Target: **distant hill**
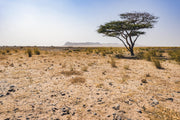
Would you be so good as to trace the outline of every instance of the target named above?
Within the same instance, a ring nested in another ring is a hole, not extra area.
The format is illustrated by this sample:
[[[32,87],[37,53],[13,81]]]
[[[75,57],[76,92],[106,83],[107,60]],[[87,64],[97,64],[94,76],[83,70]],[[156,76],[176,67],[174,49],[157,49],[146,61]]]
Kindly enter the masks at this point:
[[[65,46],[72,47],[85,47],[83,46],[88,47],[88,46],[91,47],[104,47],[102,46],[107,47],[121,47],[124,45],[117,43],[106,43],[92,42],[67,42],[63,45]]]

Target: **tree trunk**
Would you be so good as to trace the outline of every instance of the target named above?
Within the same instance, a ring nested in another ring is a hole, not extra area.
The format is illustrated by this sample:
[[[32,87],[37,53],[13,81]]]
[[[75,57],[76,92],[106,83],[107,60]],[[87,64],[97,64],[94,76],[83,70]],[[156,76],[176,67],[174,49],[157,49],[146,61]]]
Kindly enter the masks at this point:
[[[134,52],[133,47],[131,48],[130,49],[131,56],[134,56]]]

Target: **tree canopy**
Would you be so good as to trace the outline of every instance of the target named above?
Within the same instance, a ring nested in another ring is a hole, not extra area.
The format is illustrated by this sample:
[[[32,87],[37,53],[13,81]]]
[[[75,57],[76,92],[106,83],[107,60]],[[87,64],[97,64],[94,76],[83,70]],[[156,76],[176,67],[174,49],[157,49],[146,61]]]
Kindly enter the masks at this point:
[[[105,35],[106,36],[118,38],[131,53],[132,56],[134,56],[134,52],[133,50],[135,43],[139,36],[145,34],[145,32],[141,30],[151,28],[153,28],[155,23],[157,22],[158,17],[152,15],[146,12],[141,13],[137,12],[132,12],[134,13],[126,13],[120,14],[120,18],[123,20],[113,21],[109,22],[104,25],[100,25],[99,29],[96,31],[99,33],[101,33]]]

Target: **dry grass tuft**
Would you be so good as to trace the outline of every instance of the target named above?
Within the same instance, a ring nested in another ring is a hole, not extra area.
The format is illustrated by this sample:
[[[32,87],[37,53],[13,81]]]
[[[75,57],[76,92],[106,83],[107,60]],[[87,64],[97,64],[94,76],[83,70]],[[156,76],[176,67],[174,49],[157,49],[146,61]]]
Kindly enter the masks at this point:
[[[40,50],[38,48],[34,48],[34,54],[36,55],[40,55]]]
[[[72,84],[81,83],[85,83],[86,79],[85,81],[85,78],[81,77],[77,77],[70,79],[70,81]]]
[[[32,50],[31,49],[27,49],[26,52],[30,58],[31,56],[32,58]]]
[[[160,61],[156,59],[153,59],[153,62],[156,67],[156,68],[160,69],[164,69],[163,68],[161,65]]]
[[[112,58],[111,59],[110,63],[113,68],[117,68],[115,60]]]
[[[129,70],[129,65],[124,65],[124,69],[127,70]]]
[[[79,71],[72,70],[70,71],[63,71],[60,73],[66,76],[76,75],[80,75],[83,74]]]
[[[88,67],[87,66],[83,66],[81,69],[82,71],[87,72],[88,71]]]
[[[104,84],[102,83],[100,83],[96,85],[96,88],[100,88],[104,87]]]

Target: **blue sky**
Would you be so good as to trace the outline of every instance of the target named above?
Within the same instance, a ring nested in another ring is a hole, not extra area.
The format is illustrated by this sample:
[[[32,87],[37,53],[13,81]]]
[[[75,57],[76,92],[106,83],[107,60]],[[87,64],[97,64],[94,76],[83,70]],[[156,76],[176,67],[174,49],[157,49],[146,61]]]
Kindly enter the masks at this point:
[[[120,43],[120,41],[115,38],[105,37],[102,35],[97,33],[98,26],[107,22],[120,19],[118,15],[125,12],[148,12],[154,15],[159,17],[159,22],[155,26],[155,28],[147,30],[147,33],[138,39],[137,44],[141,45],[150,46],[180,46],[180,41],[179,37],[180,31],[180,13],[179,15],[180,7],[180,0],[0,0],[0,46],[6,45],[15,46],[13,45],[20,46],[18,45],[24,46],[28,45],[32,46],[36,45],[37,46],[58,46],[63,45],[66,41],[75,42],[91,42],[114,43]]]

